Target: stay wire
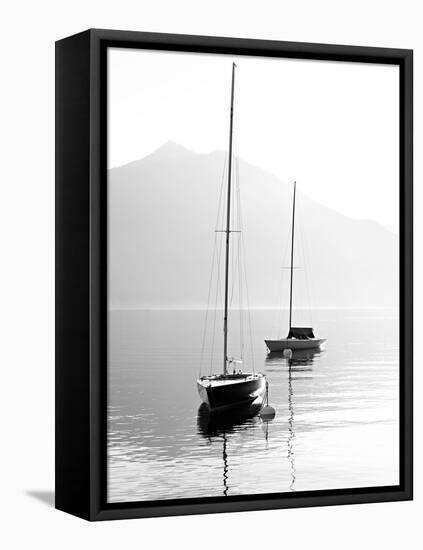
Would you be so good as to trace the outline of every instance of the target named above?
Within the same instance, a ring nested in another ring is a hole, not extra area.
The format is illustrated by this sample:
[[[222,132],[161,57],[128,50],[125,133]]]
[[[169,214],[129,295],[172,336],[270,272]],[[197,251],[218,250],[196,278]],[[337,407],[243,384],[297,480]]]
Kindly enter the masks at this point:
[[[213,276],[216,257],[218,237],[218,233],[217,232],[219,224],[219,219],[221,210],[224,182],[226,169],[227,159],[225,154],[221,181],[216,219],[215,232],[211,265],[208,289],[208,293],[207,304],[204,323],[202,342],[201,355],[200,362],[199,377],[201,376],[204,358],[205,347],[207,334],[208,320],[213,282]]]
[[[278,287],[279,289],[277,298],[277,302],[279,305],[276,311],[276,315],[273,316],[274,322],[275,324],[270,333],[276,335],[279,339],[281,336],[282,318],[285,284],[286,279],[284,275],[285,269],[284,265],[287,262],[289,245],[291,240],[290,237],[292,222],[290,222],[289,228],[285,242],[284,252],[282,258],[281,274],[278,278]]]
[[[240,352],[241,360],[244,361],[244,330],[243,321],[244,315],[243,292],[242,267],[242,262],[241,237],[241,221],[240,217],[241,209],[240,194],[239,171],[238,159],[236,159],[236,184],[237,206],[237,223],[239,234],[237,243],[238,265],[238,274],[239,296],[239,316],[240,338]]]
[[[250,306],[249,292],[248,283],[246,263],[246,252],[244,234],[243,229],[242,212],[240,208],[239,218],[240,222],[240,235],[242,250],[244,261],[244,273],[246,296],[246,306],[248,314],[248,321],[250,344],[250,349],[253,373],[255,373],[254,351],[252,333],[252,326]],[[241,203],[241,196],[240,201]]]
[[[309,264],[307,258],[308,254],[307,243],[303,226],[302,219],[303,219],[300,215],[299,219],[300,234],[301,246],[302,257],[304,266],[304,277],[307,297],[308,303],[307,303],[310,322],[313,327],[312,304],[310,287],[309,272]],[[301,207],[300,210],[299,208],[301,215]]]

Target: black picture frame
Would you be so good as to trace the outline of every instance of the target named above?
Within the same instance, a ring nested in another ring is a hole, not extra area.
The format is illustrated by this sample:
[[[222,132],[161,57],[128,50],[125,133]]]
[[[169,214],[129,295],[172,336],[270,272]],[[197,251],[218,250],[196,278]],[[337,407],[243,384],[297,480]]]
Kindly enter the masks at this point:
[[[56,42],[56,372],[56,508],[88,520],[97,520],[273,509],[281,508],[411,500],[413,492],[413,376],[412,372],[413,344],[413,206],[413,50],[230,38],[91,29]],[[398,486],[314,491],[287,493],[108,504],[106,500],[106,465],[107,267],[107,73],[106,51],[109,47],[130,48],[352,62],[398,65],[400,77],[400,171],[399,175],[400,215],[400,482]]]

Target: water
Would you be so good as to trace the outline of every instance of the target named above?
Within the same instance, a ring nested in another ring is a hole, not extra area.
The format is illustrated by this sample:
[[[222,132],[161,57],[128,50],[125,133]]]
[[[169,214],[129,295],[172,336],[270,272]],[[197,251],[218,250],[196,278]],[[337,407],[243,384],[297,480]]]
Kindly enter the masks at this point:
[[[276,410],[276,418],[267,424],[259,416],[223,415],[215,421],[200,404],[196,384],[201,358],[204,311],[112,311],[110,317],[108,424],[108,501],[115,502],[217,496],[392,485],[399,484],[399,419],[398,320],[388,311],[322,310],[313,313],[316,336],[329,339],[323,351],[295,356],[290,360],[281,356],[268,357],[263,339],[276,336],[271,330],[275,311],[252,311],[254,360],[255,369],[266,374],[270,385],[270,403]],[[218,324],[213,351],[214,370],[220,369],[222,331]],[[203,375],[210,371],[212,342],[207,340],[203,363]]]

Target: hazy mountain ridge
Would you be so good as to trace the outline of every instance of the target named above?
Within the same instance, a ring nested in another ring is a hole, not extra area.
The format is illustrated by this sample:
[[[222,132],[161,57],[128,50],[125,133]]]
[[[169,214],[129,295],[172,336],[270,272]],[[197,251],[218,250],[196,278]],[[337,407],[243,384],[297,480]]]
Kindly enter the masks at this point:
[[[198,307],[206,304],[218,203],[225,153],[217,151],[209,154],[197,154],[181,146],[169,142],[145,158],[109,170],[110,261],[110,303],[112,307]],[[296,272],[294,291],[295,303],[305,306],[305,272],[308,276],[314,306],[359,306],[390,307],[396,304],[398,278],[397,269],[398,238],[376,222],[354,220],[316,203],[299,192],[297,196],[298,212],[298,244],[295,264],[304,263],[309,269]],[[287,278],[281,270],[284,250],[289,239],[292,202],[292,186],[283,183],[273,175],[240,159],[239,166],[244,233],[247,251],[247,269],[251,306],[277,306],[281,299],[281,275],[284,279],[282,298],[286,295]],[[301,237],[303,233],[308,244],[305,256],[301,256]]]

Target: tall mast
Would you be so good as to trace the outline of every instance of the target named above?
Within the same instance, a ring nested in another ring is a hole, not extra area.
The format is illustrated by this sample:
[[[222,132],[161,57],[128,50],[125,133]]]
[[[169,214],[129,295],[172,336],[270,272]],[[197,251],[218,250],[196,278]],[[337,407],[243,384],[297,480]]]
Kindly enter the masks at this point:
[[[229,279],[229,256],[230,234],[231,193],[232,165],[232,148],[233,126],[234,89],[235,83],[235,70],[236,66],[233,62],[232,69],[231,103],[230,112],[229,139],[229,150],[228,173],[227,204],[226,227],[226,249],[225,272],[225,287],[224,310],[224,356],[223,373],[227,375],[227,358],[228,330],[228,301]]]
[[[291,254],[290,277],[290,299],[289,322],[289,332],[291,331],[292,325],[292,307],[293,285],[293,273],[294,265],[293,267],[294,249],[294,240],[295,218],[295,211],[296,189],[296,181],[294,182],[293,201],[292,221],[291,236]]]

